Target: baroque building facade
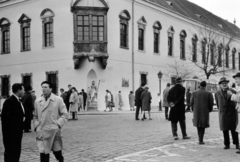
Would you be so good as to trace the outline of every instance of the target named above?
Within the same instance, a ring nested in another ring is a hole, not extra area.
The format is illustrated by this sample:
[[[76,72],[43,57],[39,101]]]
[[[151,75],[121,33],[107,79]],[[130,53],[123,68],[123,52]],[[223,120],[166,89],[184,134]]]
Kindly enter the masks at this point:
[[[105,94],[107,89],[113,93],[116,106],[118,101],[117,97],[118,91],[122,92],[124,105],[123,109],[130,109],[129,105],[128,96],[129,92],[138,88],[142,82],[149,85],[153,97],[152,106],[158,105],[157,95],[175,75],[168,72],[168,65],[172,63],[176,60],[180,65],[184,65],[190,62],[187,57],[192,55],[192,61],[197,62],[201,62],[203,58],[202,54],[196,49],[201,48],[205,41],[199,34],[198,26],[204,28],[201,20],[208,20],[211,16],[211,21],[210,28],[220,35],[227,38],[230,32],[234,37],[229,45],[229,55],[234,54],[233,59],[227,59],[230,76],[240,70],[240,31],[238,27],[214,15],[200,7],[185,0],[80,0],[0,0],[0,29],[1,50],[0,61],[1,88],[2,104],[6,96],[11,95],[11,84],[18,82],[31,85],[36,92],[37,97],[41,95],[41,81],[48,80],[54,83],[53,92],[58,95],[61,87],[67,90],[67,85],[70,84],[79,90],[83,89],[87,92],[93,80],[95,81],[98,91],[98,110],[105,110]],[[201,71],[199,72],[197,67],[192,66],[192,70],[196,70],[191,77],[195,76],[204,77]],[[161,81],[159,81],[158,74],[160,70],[163,74]],[[222,76],[211,76],[216,82]]]

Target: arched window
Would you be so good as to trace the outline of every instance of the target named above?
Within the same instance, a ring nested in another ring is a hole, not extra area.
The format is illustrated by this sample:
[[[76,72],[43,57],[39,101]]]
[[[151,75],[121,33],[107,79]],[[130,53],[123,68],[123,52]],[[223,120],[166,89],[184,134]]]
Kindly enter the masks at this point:
[[[218,66],[221,67],[222,67],[222,53],[223,47],[222,43],[218,45]]]
[[[154,39],[154,53],[159,54],[160,52],[159,48],[160,42],[159,44],[160,40],[159,42],[160,38],[160,31],[162,28],[162,27],[159,21],[156,21],[153,25]]]
[[[27,16],[25,14],[21,14],[23,15],[19,18],[18,22],[20,23],[20,27],[21,41],[21,51],[29,51],[30,49],[30,25],[31,19]]]
[[[232,53],[232,68],[235,69],[236,69],[235,64],[235,58],[236,48],[233,48]]]
[[[53,11],[47,8],[42,11],[40,16],[42,20],[43,39],[43,47],[53,47],[54,45],[54,36],[53,32],[54,34],[53,18],[55,15]]]
[[[192,40],[192,60],[193,62],[197,62],[197,44],[198,38],[196,34],[194,34]]]
[[[212,43],[210,45],[210,63],[211,65],[215,65],[215,46],[216,46],[214,41],[212,41]]]
[[[10,22],[9,20],[5,18],[1,18],[0,20],[1,36],[2,34],[1,45],[1,54],[6,54],[10,53]]]
[[[187,35],[185,31],[186,30],[182,30],[180,33],[180,58],[182,59],[186,59],[185,54],[185,39]]]
[[[225,50],[225,60],[226,68],[229,68],[229,51],[230,49],[228,45]]]
[[[202,63],[205,64],[206,62],[206,51],[207,39],[205,38],[201,41],[201,45],[202,57]]]
[[[170,26],[167,32],[168,32],[168,56],[173,56],[173,44],[174,34],[175,32],[173,27],[171,26]]]
[[[145,19],[143,15],[138,21],[138,50],[144,51],[145,49],[145,31],[147,23],[146,19]]]
[[[120,21],[120,47],[123,48],[129,48],[129,21],[131,18],[129,12],[127,10],[123,10],[119,15]]]

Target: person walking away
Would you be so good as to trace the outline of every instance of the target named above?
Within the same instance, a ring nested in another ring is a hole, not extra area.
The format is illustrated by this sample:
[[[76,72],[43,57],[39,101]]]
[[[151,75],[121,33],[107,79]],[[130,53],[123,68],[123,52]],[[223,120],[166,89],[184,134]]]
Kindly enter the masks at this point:
[[[165,109],[165,119],[168,120],[168,116],[169,104],[167,100],[168,95],[169,93],[170,87],[170,83],[167,83],[166,87],[163,92],[163,106]]]
[[[31,132],[31,122],[33,118],[34,107],[33,104],[32,93],[31,95],[32,87],[30,85],[26,85],[28,86],[25,86],[25,93],[21,100],[22,100],[23,105],[24,107],[25,115],[24,128],[24,132]]]
[[[162,111],[161,98],[161,96],[159,92],[157,95],[157,99],[159,107],[159,111]]]
[[[169,91],[169,93],[167,99],[171,108],[170,111],[169,120],[171,121],[172,133],[175,140],[178,140],[177,127],[177,123],[179,122],[182,133],[183,139],[190,139],[189,135],[188,137],[186,132],[185,113],[185,107],[184,100],[185,92],[185,88],[182,86],[183,82],[181,77],[179,77],[176,79],[176,83]]]
[[[142,121],[144,121],[145,113],[145,111],[148,111],[149,119],[150,120],[152,120],[150,112],[151,110],[151,101],[152,97],[150,92],[148,91],[149,87],[146,85],[145,84],[145,89],[142,93],[141,95],[142,107],[142,112],[143,110],[142,117]]]
[[[35,109],[34,118],[34,124],[35,130],[37,134],[37,144],[40,154],[40,161],[43,162],[49,162],[50,157],[50,153],[52,150],[58,162],[64,162],[64,158],[62,154],[63,145],[62,140],[62,132],[61,130],[68,118],[68,113],[65,105],[62,98],[59,96],[54,95],[52,92],[52,83],[47,81],[44,81],[41,83],[43,96],[42,96],[36,100],[34,105]]]
[[[200,89],[197,89],[199,90],[193,92],[192,95],[190,102],[190,105],[195,108],[193,108],[193,125],[198,128],[197,129],[199,141],[200,146],[201,145],[205,144],[203,140],[205,132],[205,128],[206,128],[210,127],[209,120],[209,113],[212,111],[213,107],[213,97],[212,93],[206,90],[206,85],[207,85],[206,81],[202,81],[200,84]],[[189,110],[190,112],[190,109]]]
[[[113,111],[113,107],[115,107],[114,104],[115,106],[114,102],[113,95],[110,90],[109,93],[111,96],[111,102],[109,104],[110,109],[109,112]]]
[[[69,91],[68,89],[65,100],[66,107],[68,112],[69,112],[69,107],[70,105],[69,100],[72,92],[71,88],[72,90],[72,87],[69,83],[68,87]]]
[[[86,105],[87,97],[87,93],[83,90],[85,89],[82,89],[83,101],[83,108],[85,112],[86,110]]]
[[[133,94],[133,91],[130,91],[129,97],[130,111],[134,111],[134,100],[135,98]]]
[[[20,157],[21,153],[21,146],[25,116],[25,111],[20,99],[24,94],[24,88],[22,84],[16,83],[12,85],[12,90],[13,94],[11,97],[7,98],[3,104],[1,117],[2,129],[3,145],[5,149],[4,152],[4,162],[19,162]]]
[[[186,101],[187,107],[186,112],[190,112],[190,102],[191,96],[192,94],[190,86],[187,90],[186,95]]]
[[[229,95],[227,91],[229,90],[230,91],[233,93],[233,92],[228,86],[229,80],[228,80],[224,77],[222,77],[219,82],[220,89],[215,93],[215,98],[217,107],[219,111],[219,119],[220,129],[223,133],[224,141],[224,149],[229,149],[230,147],[229,131],[230,131],[232,136],[234,146],[235,145],[236,145],[236,149],[239,149],[239,142],[238,133],[234,130],[236,130],[238,118],[237,117],[238,114],[236,108],[235,110],[236,105],[234,101],[231,100],[231,95]]]
[[[140,87],[135,91],[135,103],[136,109],[135,116],[135,120],[140,120],[139,117],[139,111],[141,110],[142,113],[142,106],[141,95],[144,90],[144,88],[145,84],[143,82]],[[144,118],[145,120],[145,115]]]
[[[77,120],[78,118],[77,119],[77,114],[78,106],[79,102],[78,102],[79,100],[76,88],[74,87],[72,87],[71,91],[72,89],[72,91],[69,101],[70,104],[69,109],[70,113],[72,114],[72,118],[73,120]]]
[[[83,97],[82,92],[80,92],[78,98],[79,96],[79,100],[78,111],[82,111],[80,110],[84,111],[83,106],[84,102],[83,104]]]
[[[119,103],[119,108],[118,109],[122,111],[123,102],[122,97],[121,91],[120,90],[118,95]]]

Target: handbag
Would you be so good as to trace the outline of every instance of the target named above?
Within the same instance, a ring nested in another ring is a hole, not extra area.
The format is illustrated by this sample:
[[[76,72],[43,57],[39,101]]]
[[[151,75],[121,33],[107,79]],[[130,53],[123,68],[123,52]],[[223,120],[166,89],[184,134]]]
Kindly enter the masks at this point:
[[[115,107],[115,104],[113,102],[109,102],[109,106],[111,107]]]

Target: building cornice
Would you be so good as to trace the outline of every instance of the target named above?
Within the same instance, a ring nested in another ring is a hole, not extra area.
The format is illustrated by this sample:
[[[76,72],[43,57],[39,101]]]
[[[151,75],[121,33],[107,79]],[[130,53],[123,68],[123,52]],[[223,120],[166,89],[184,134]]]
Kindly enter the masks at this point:
[[[38,1],[36,0],[12,0],[8,1],[5,2],[1,3],[0,4],[0,9],[5,8],[19,4],[32,1]]]

